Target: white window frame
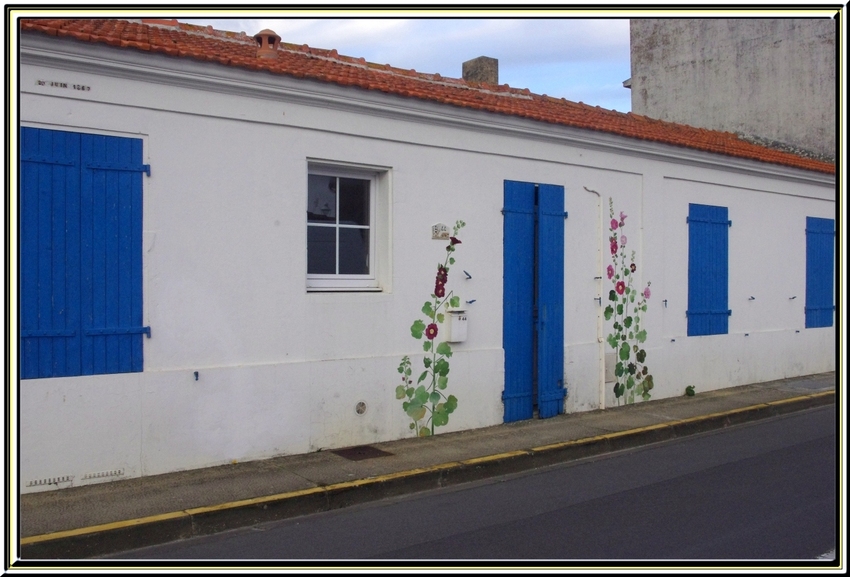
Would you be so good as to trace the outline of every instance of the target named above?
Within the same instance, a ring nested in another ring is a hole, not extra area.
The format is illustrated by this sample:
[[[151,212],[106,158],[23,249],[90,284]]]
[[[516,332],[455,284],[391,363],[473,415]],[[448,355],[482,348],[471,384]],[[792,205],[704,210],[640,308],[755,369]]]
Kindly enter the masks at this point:
[[[364,180],[369,182],[369,253],[368,257],[369,273],[365,275],[339,274],[306,274],[307,290],[312,291],[380,291],[378,272],[377,240],[379,229],[377,218],[377,193],[379,172],[372,170],[351,168],[353,167],[310,163],[308,167],[308,176],[313,175]],[[340,228],[365,228],[361,226],[333,224],[325,225],[306,222],[305,214],[305,224],[309,231],[309,227],[334,228],[338,232]],[[309,259],[309,247],[305,237],[305,257]],[[335,213],[339,215],[339,193],[336,197],[337,205]],[[305,189],[305,201],[309,204],[309,197]],[[340,261],[337,253],[337,267]],[[337,241],[337,252],[340,247]]]

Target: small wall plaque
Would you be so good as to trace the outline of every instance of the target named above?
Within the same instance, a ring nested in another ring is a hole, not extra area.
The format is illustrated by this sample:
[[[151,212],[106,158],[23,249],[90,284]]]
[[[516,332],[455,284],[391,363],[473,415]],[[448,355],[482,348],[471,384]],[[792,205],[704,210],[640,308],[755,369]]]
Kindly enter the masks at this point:
[[[449,228],[446,224],[442,223],[437,223],[432,226],[432,239],[437,240],[446,240],[450,238],[450,233]]]

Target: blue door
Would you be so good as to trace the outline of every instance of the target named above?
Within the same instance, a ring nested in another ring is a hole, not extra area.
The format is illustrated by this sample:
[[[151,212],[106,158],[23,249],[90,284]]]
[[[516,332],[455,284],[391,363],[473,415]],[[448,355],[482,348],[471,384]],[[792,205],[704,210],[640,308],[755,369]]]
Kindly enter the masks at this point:
[[[564,240],[564,190],[562,186],[509,181],[504,182],[503,316],[503,346],[505,353],[505,388],[503,394],[506,423],[531,418],[536,407],[541,418],[562,414],[565,391],[563,381]]]
[[[22,379],[143,371],[142,334],[150,335],[150,328],[142,326],[142,174],[150,169],[142,163],[142,140],[31,128],[21,128],[20,177],[20,374]]]

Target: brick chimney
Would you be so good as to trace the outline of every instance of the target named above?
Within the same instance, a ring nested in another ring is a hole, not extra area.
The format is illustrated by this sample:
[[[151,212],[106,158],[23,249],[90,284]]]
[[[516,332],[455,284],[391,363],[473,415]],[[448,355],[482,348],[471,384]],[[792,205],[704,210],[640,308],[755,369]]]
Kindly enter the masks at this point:
[[[462,63],[462,73],[464,81],[481,82],[493,85],[498,85],[498,60],[490,57],[482,56]]]

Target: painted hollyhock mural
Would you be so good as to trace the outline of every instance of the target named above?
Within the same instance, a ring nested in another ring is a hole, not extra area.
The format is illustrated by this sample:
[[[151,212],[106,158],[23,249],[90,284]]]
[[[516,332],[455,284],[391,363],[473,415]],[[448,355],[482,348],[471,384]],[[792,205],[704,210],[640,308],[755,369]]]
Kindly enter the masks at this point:
[[[613,200],[609,198],[609,244],[612,263],[607,266],[607,278],[612,286],[607,297],[609,302],[604,311],[605,321],[613,321],[613,332],[608,334],[607,341],[609,345],[615,352],[616,356],[614,392],[618,402],[633,403],[637,397],[648,401],[653,385],[653,379],[646,364],[646,352],[643,346],[647,337],[646,329],[641,326],[641,315],[647,311],[647,304],[651,295],[650,282],[642,289],[636,285],[637,267],[635,263],[635,250],[627,254],[628,238],[625,234],[627,215],[621,211],[618,218],[615,215]]]
[[[418,340],[424,339],[422,345],[425,355],[423,359],[424,369],[419,375],[415,385],[413,379],[413,364],[409,356],[404,356],[398,368],[403,384],[396,386],[396,399],[402,400],[402,408],[412,421],[408,427],[421,437],[433,435],[436,427],[446,425],[450,414],[457,408],[457,398],[453,395],[444,393],[448,386],[449,360],[453,353],[448,342],[438,340],[440,328],[445,319],[445,313],[450,308],[457,308],[460,304],[460,298],[453,295],[453,291],[446,292],[450,266],[455,263],[454,253],[461,242],[457,237],[465,222],[458,220],[447,245],[444,261],[437,266],[433,292],[421,309],[427,320],[417,319],[410,328],[411,335]]]

